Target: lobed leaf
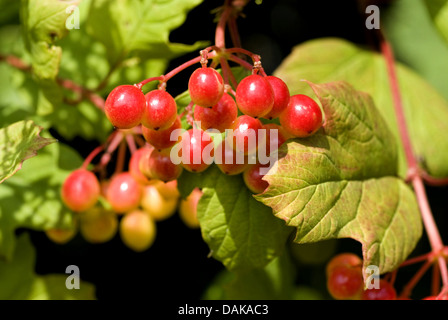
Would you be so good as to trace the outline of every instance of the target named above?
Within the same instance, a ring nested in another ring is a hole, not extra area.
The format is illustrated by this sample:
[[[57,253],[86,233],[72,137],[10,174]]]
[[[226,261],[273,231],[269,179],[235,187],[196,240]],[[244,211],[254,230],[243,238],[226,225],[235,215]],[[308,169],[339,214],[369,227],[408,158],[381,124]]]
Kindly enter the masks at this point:
[[[325,126],[314,135],[305,139],[289,141],[279,149],[279,160],[264,178],[269,184],[267,190],[255,198],[273,209],[275,216],[286,221],[287,225],[296,227],[295,243],[310,243],[333,238],[352,238],[362,243],[364,266],[372,264],[377,265],[382,273],[394,270],[412,251],[420,238],[422,231],[421,218],[415,197],[411,189],[397,176],[397,154],[393,136],[369,95],[357,91],[345,81],[318,85],[309,83],[322,104],[325,114]]]
[[[44,138],[39,135],[42,129],[42,128],[36,125],[31,120],[14,123],[4,128],[0,129],[0,184],[21,169],[23,162],[28,159],[37,155],[37,151],[46,146],[57,141],[54,139]]]

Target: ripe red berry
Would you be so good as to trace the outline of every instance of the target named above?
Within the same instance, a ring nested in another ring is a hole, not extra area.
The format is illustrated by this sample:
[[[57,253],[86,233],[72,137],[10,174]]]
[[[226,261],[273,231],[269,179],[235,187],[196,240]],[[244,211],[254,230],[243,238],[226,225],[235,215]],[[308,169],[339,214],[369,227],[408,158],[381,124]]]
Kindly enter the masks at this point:
[[[214,146],[213,141],[209,135],[203,131],[199,129],[190,129],[183,134],[182,137],[180,154],[182,165],[185,169],[189,171],[198,173],[206,170],[213,161],[214,151]]]
[[[361,299],[364,300],[396,300],[397,298],[396,291],[392,285],[388,282],[383,279],[380,279],[379,286],[381,286],[377,289],[374,288],[363,291]]]
[[[130,85],[122,85],[113,89],[108,96],[105,102],[105,113],[112,125],[120,129],[130,129],[140,124],[146,107],[146,102],[145,97],[141,90],[134,86]]]
[[[236,90],[236,102],[239,109],[242,113],[256,118],[265,116],[272,110],[274,103],[274,91],[266,78],[256,74],[248,76],[241,80]]]
[[[150,129],[157,130],[163,130],[167,129],[172,126],[176,119],[177,115],[177,108],[176,103],[173,97],[167,92],[163,90],[152,90],[145,95],[146,100],[147,104],[141,121],[144,126]]]
[[[228,142],[227,144],[225,139],[220,144],[215,150],[215,163],[220,170],[224,173],[228,175],[234,175],[242,173],[248,166],[248,160],[246,155],[242,152],[234,150]]]
[[[249,190],[256,194],[261,193],[269,186],[268,182],[262,179],[264,176],[264,174],[260,173],[260,168],[268,168],[270,164],[262,164],[258,163],[253,165],[252,165],[247,169],[243,172],[243,178],[245,183]]]
[[[142,158],[140,162],[140,168],[143,173],[147,176],[153,179],[161,180],[165,182],[175,180],[179,177],[183,170],[183,168],[179,165],[174,164],[171,160],[170,155],[170,151],[166,149],[161,151],[154,149],[148,157],[148,155]]]
[[[318,104],[311,98],[305,95],[299,94],[290,97],[289,103],[286,109],[281,113],[279,118],[281,126],[290,134],[295,137],[299,137],[301,138],[309,136],[315,133],[322,125],[322,113]]]
[[[149,129],[144,126],[142,128],[142,133],[146,141],[154,147],[160,151],[164,149],[170,148],[176,144],[181,139],[176,140],[176,139],[171,140],[171,133],[177,129],[181,129],[181,121],[179,117],[176,117],[176,119],[172,125],[172,126],[167,129],[163,130],[155,130]]]
[[[77,212],[84,211],[94,206],[97,201],[100,194],[100,185],[96,176],[90,171],[83,169],[78,169],[74,171],[66,178],[62,187],[61,194],[62,199],[66,206],[72,210]]]
[[[351,267],[344,265],[339,265],[332,268],[332,269],[327,276],[327,288],[332,297],[339,300],[355,299],[359,299],[362,292],[364,283],[363,280],[362,271],[361,267]]]
[[[238,110],[235,102],[232,97],[228,93],[224,93],[222,97],[217,104],[214,105],[210,108],[205,108],[200,106],[196,106],[194,112],[194,117],[195,121],[199,121],[201,126],[202,130],[215,129],[221,132],[223,132],[231,126],[232,122],[236,119],[238,114]]]
[[[191,99],[193,103],[202,107],[210,107],[218,103],[222,96],[224,91],[224,83],[221,75],[214,69],[206,67],[202,67],[195,70],[191,75],[189,80],[188,87]]]
[[[120,213],[128,212],[137,208],[140,202],[142,194],[142,189],[140,185],[133,177],[129,172],[122,172],[113,176],[107,189],[107,199],[110,204],[115,212]]]
[[[271,86],[273,90],[274,94],[274,102],[273,106],[271,110],[268,114],[263,117],[269,119],[273,119],[278,117],[281,113],[287,106],[289,102],[290,98],[290,93],[288,88],[284,81],[277,77],[273,76],[267,76],[266,78]]]
[[[351,253],[340,253],[332,258],[328,263],[326,267],[326,273],[328,278],[329,275],[335,267],[339,266],[343,266],[357,268],[362,268],[362,259],[355,254]]]
[[[234,149],[237,151],[240,151],[247,155],[256,152],[258,145],[262,141],[259,141],[259,132],[262,128],[262,124],[259,120],[252,117],[245,115],[240,116],[232,123],[231,130],[228,136],[229,141]]]
[[[152,146],[146,146],[139,149],[131,156],[129,164],[129,172],[134,178],[138,183],[145,185],[149,183],[150,183],[150,181],[141,171],[139,167],[140,162],[141,158],[145,156],[145,154],[149,154],[152,152],[153,148]]]

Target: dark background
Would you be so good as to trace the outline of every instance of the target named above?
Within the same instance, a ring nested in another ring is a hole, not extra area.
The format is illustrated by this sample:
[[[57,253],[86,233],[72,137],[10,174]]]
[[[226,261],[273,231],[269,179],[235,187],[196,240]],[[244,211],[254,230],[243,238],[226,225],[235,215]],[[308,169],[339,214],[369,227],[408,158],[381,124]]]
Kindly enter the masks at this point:
[[[210,282],[223,267],[221,263],[207,257],[209,250],[201,237],[200,231],[187,229],[176,214],[171,218],[157,224],[157,239],[150,249],[142,253],[135,253],[123,245],[118,235],[110,242],[98,245],[87,244],[79,234],[66,245],[57,245],[48,240],[42,232],[29,231],[37,250],[36,272],[40,274],[57,273],[64,273],[67,266],[73,264],[79,266],[81,278],[96,285],[96,294],[98,299],[167,299],[186,300],[199,299]],[[344,38],[356,43],[370,45],[374,39],[364,26],[366,15],[358,10],[359,1],[297,1],[289,0],[269,1],[265,0],[262,5],[256,5],[253,0],[244,11],[246,17],[238,20],[243,47],[261,55],[264,68],[269,75],[290,52],[293,46],[310,39],[332,36]],[[213,43],[215,28],[211,11],[224,2],[208,0],[189,13],[186,24],[171,33],[170,40],[174,42],[193,43],[198,40],[208,40]],[[325,293],[324,265],[318,266],[309,266],[298,263],[298,271],[297,283],[313,286]],[[447,226],[445,197],[448,193],[448,188],[429,188],[430,201],[439,226]],[[175,95],[185,90],[189,72],[184,72],[170,80],[170,92]],[[339,240],[338,252],[349,251],[361,254],[361,247],[357,242],[350,240]],[[74,141],[64,141],[82,152],[87,152],[97,146],[97,142],[85,141],[76,138]],[[416,270],[413,266],[400,270],[397,280],[397,288],[408,280]],[[428,290],[430,278],[427,274],[414,292],[416,296],[421,297],[429,294]],[[196,52],[171,61],[168,71],[198,54]],[[413,255],[430,251],[424,234]],[[226,46],[232,46],[229,38]],[[440,232],[446,234],[446,228]],[[63,139],[52,132],[58,138]]]

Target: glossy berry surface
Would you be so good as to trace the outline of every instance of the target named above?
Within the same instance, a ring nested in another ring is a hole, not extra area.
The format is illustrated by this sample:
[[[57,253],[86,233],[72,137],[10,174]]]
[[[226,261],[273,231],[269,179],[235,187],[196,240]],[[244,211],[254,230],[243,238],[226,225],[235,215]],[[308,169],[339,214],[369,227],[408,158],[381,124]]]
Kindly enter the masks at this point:
[[[281,113],[286,108],[289,103],[290,97],[290,93],[288,88],[285,82],[279,78],[274,76],[267,76],[265,79],[268,81],[272,88],[274,93],[274,102],[273,106],[271,110],[268,114],[263,117],[269,119],[273,119],[278,117]]]
[[[129,248],[137,252],[141,252],[146,250],[150,248],[154,242],[156,237],[156,225],[152,218],[148,214],[143,211],[139,210],[135,210],[124,215],[124,216],[120,222],[119,230],[120,232],[120,236],[124,244]]]
[[[140,124],[146,107],[146,102],[145,97],[141,90],[134,86],[130,85],[122,85],[113,89],[107,97],[104,110],[107,117],[112,124],[114,126],[120,129],[130,129]]]
[[[202,172],[208,168],[213,161],[214,151],[214,147],[213,142],[211,138],[208,134],[201,130],[197,129],[191,129],[182,134],[181,149],[181,156],[182,166],[188,171],[197,173]]]
[[[77,212],[84,211],[94,206],[97,201],[100,194],[100,185],[96,176],[90,171],[83,169],[78,169],[69,174],[62,187],[61,194],[62,199],[66,206],[72,210]]]
[[[230,143],[233,143],[232,146],[236,151],[240,151],[247,155],[252,153],[256,151],[260,142],[258,136],[259,132],[262,128],[262,124],[259,120],[252,117],[246,115],[242,115],[237,118],[232,124],[231,129],[232,131],[228,139],[231,139]]]
[[[175,121],[177,117],[177,108],[176,103],[173,97],[167,92],[163,90],[152,90],[145,95],[146,101],[146,107],[142,119],[141,118],[142,125],[150,129],[157,130],[163,130],[167,129],[172,126]]]
[[[223,132],[230,127],[233,122],[237,117],[238,111],[236,104],[232,97],[228,94],[224,93],[222,97],[217,104],[214,105],[210,108],[205,108],[200,106],[196,106],[194,112],[194,120],[200,122],[201,129],[205,131],[209,129],[215,129],[221,132]]]
[[[361,298],[363,300],[396,300],[397,298],[396,291],[394,287],[388,282],[383,279],[380,279],[379,286],[378,290],[374,288],[363,291]]]
[[[299,137],[301,138],[309,136],[315,133],[322,125],[322,113],[318,104],[311,98],[305,95],[298,94],[290,97],[289,103],[285,110],[280,114],[279,118],[281,126],[290,134],[295,137]]]
[[[264,176],[264,174],[260,173],[260,168],[268,168],[270,164],[261,165],[263,164],[256,163],[258,164],[250,165],[251,166],[243,172],[243,178],[246,185],[248,189],[252,192],[256,194],[261,193],[269,186],[268,182],[262,179]]]
[[[139,205],[142,194],[141,186],[133,177],[129,172],[123,172],[113,176],[108,187],[107,192],[107,199],[114,211],[118,213],[122,213],[136,209]]]
[[[235,175],[241,173],[248,168],[248,158],[243,152],[234,150],[228,142],[226,144],[226,140],[223,140],[220,144],[215,150],[215,155],[214,159],[215,163],[220,170],[224,173],[228,175]]]
[[[190,95],[191,99],[193,103],[202,107],[210,107],[216,104],[221,98],[223,94],[224,90],[224,83],[221,75],[214,69],[206,67],[202,67],[195,70],[191,75],[189,79],[188,88]]]
[[[359,299],[363,289],[364,284],[362,274],[361,267],[350,267],[343,265],[339,265],[332,268],[332,269],[327,276],[327,288],[332,297],[338,300]]]
[[[175,164],[171,161],[170,154],[169,150],[165,150],[159,151],[155,149],[150,155],[145,157],[141,159],[140,164],[140,169],[148,178],[160,180],[165,182],[175,180],[179,177],[183,170],[182,166]]]
[[[181,120],[177,116],[174,122],[168,129],[162,130],[153,130],[148,128],[144,126],[142,128],[142,133],[146,141],[154,147],[160,151],[164,149],[170,148],[176,144],[180,140],[180,136],[177,141],[174,137],[172,141],[171,135],[174,130],[181,129]]]
[[[274,103],[274,92],[271,86],[265,77],[255,74],[246,77],[240,81],[236,90],[236,102],[240,111],[246,115],[253,117],[262,117],[268,114],[272,110]]]

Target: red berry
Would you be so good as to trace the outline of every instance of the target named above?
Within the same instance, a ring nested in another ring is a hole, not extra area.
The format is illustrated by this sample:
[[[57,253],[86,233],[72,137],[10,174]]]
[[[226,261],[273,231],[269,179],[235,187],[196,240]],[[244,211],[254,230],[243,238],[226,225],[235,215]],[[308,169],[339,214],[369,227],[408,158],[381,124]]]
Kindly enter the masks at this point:
[[[182,165],[185,169],[189,171],[198,173],[206,170],[213,161],[214,150],[214,146],[213,142],[211,138],[208,134],[201,130],[197,129],[191,129],[182,134],[181,149],[181,157]]]
[[[171,133],[177,129],[181,129],[181,121],[179,117],[176,117],[176,119],[172,125],[172,126],[167,129],[163,130],[155,130],[149,129],[144,126],[142,128],[142,133],[147,142],[153,146],[160,151],[160,150],[170,148],[176,144],[180,139],[176,140],[176,139],[171,140]]]
[[[195,70],[191,75],[189,80],[188,87],[191,99],[193,103],[202,107],[210,107],[218,103],[222,96],[224,91],[224,83],[221,75],[214,69],[206,67],[202,67]]]
[[[365,290],[362,294],[361,300],[396,300],[397,296],[396,291],[392,285],[388,282],[383,279],[380,279],[380,283],[379,284],[380,288],[379,289],[375,289],[375,288]]]
[[[318,104],[311,98],[305,95],[298,94],[290,97],[289,103],[286,109],[281,113],[279,118],[281,126],[290,134],[295,137],[299,137],[301,138],[309,136],[315,133],[322,125],[322,113]]]
[[[79,169],[74,171],[66,178],[62,187],[61,194],[62,199],[66,206],[72,210],[77,212],[84,211],[94,206],[97,201],[100,194],[100,185],[96,176],[90,171],[83,169]]]
[[[340,253],[332,258],[328,263],[326,267],[326,273],[328,278],[329,275],[335,267],[339,266],[343,266],[357,268],[362,268],[362,262],[361,258],[356,255],[352,253]]]
[[[284,81],[277,77],[273,76],[267,76],[266,78],[271,86],[273,90],[274,94],[274,104],[271,110],[268,114],[263,117],[269,119],[273,119],[278,117],[281,113],[287,106],[289,102],[290,98],[290,93],[288,88]]]
[[[122,85],[113,89],[108,96],[105,103],[105,113],[112,125],[120,129],[129,129],[139,125],[142,119],[146,105],[145,97],[141,90],[134,86],[130,85]]]
[[[173,97],[167,92],[163,90],[152,90],[145,95],[147,105],[141,121],[144,126],[150,129],[157,130],[163,130],[167,129],[171,127],[175,121],[177,117],[177,108],[176,103]]]
[[[244,78],[244,79],[240,81],[236,90],[236,102],[240,111],[245,114],[256,118],[265,116],[272,110],[274,103],[274,91],[266,78],[256,74],[254,74]]]
[[[361,267],[351,267],[344,265],[340,265],[333,267],[327,276],[327,286],[328,290],[332,297],[339,300],[354,299],[359,299],[362,292],[364,283],[363,280],[362,271]]]
[[[260,169],[263,168],[268,168],[270,164],[267,164],[263,165],[258,163],[251,166],[243,172],[243,178],[245,183],[249,190],[256,194],[261,193],[269,186],[268,182],[262,179],[264,176],[264,174],[260,173]]]
[[[161,180],[165,182],[175,180],[179,177],[183,170],[183,168],[179,165],[174,164],[171,160],[170,155],[170,151],[166,149],[161,151],[153,150],[150,155],[142,158],[140,162],[140,168],[143,173],[147,176],[153,179]]]
[[[216,129],[221,132],[223,132],[231,126],[232,122],[236,119],[238,114],[238,110],[235,102],[232,97],[228,93],[224,93],[222,97],[217,104],[213,105],[211,108],[205,108],[200,106],[196,106],[194,112],[194,117],[195,121],[200,121],[201,128],[205,131],[209,129]]]
[[[262,128],[262,124],[259,120],[252,117],[246,115],[242,115],[237,118],[232,124],[230,133],[228,137],[232,146],[236,151],[240,151],[247,155],[257,151],[258,144],[262,142],[259,140],[259,132]]]
[[[110,181],[109,186],[107,190],[107,199],[114,211],[118,213],[122,213],[130,211],[136,209],[139,205],[142,194],[142,189],[140,185],[133,177],[129,172],[124,172],[114,175]]]
[[[129,164],[129,172],[134,178],[137,182],[144,185],[150,183],[150,181],[141,171],[139,167],[139,165],[141,158],[145,156],[145,154],[150,154],[153,149],[152,145],[147,147],[142,147],[132,154]]]
[[[239,151],[235,151],[224,139],[220,144],[215,151],[215,163],[220,170],[224,173],[228,175],[234,175],[242,173],[248,166],[248,161],[247,157],[244,153]]]

